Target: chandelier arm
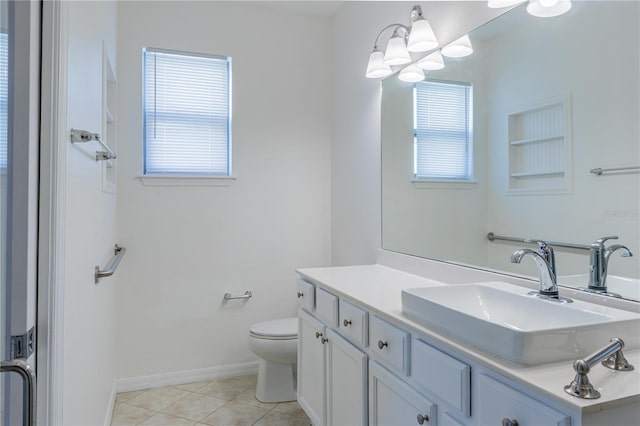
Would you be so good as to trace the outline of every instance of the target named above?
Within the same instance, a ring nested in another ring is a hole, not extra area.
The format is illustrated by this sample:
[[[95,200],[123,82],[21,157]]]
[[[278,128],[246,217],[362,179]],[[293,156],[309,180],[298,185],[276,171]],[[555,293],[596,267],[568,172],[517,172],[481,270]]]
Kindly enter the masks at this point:
[[[400,29],[404,30],[405,34],[405,38],[409,32],[409,28],[406,26],[402,24],[390,24],[385,27],[380,31],[375,40],[374,46],[374,50],[378,49],[378,43],[380,38],[385,31],[391,28],[394,28],[394,32]]]

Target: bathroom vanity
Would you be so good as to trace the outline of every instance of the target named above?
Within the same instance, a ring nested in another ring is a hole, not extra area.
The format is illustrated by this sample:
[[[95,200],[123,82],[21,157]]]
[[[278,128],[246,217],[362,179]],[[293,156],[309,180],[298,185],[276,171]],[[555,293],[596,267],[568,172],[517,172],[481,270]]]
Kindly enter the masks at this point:
[[[640,353],[637,340],[639,329],[628,329],[618,337],[632,341],[624,350],[627,361],[636,367],[634,371],[612,371],[596,363],[587,376],[602,396],[598,399],[580,399],[567,394],[563,388],[574,379],[573,360],[589,356],[587,352],[575,357],[559,355],[560,361],[510,362],[492,353],[490,341],[480,349],[439,328],[430,327],[403,312],[402,291],[408,289],[456,286],[483,278],[482,273],[464,272],[457,277],[453,266],[444,266],[453,270],[448,281],[442,271],[429,275],[429,265],[415,268],[427,272],[419,275],[381,264],[374,265],[304,269],[298,270],[299,329],[298,358],[298,401],[315,425],[501,425],[636,425],[640,416]],[[568,331],[561,339],[572,337]],[[639,314],[626,311],[633,317]],[[524,294],[530,289],[522,287]]]

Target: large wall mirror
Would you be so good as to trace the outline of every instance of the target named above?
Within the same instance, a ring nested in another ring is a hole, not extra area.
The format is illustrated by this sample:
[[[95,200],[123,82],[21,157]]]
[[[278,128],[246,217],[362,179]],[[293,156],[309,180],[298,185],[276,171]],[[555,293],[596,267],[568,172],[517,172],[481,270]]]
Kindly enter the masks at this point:
[[[416,180],[414,174],[414,85],[401,82],[394,75],[382,81],[382,233],[383,249],[537,279],[534,262],[509,263],[510,253],[521,247],[536,248],[526,243],[487,239],[488,234],[516,238],[564,242],[586,247],[601,237],[616,235],[619,239],[605,244],[622,244],[630,249],[634,257],[622,257],[615,253],[609,258],[608,289],[624,298],[640,301],[640,116],[639,99],[640,88],[639,3],[623,1],[573,2],[573,7],[567,14],[547,19],[532,17],[521,5],[470,33],[474,54],[457,60],[445,59],[446,68],[427,73],[427,80],[471,84],[472,180],[462,183],[445,179]],[[589,250],[555,246],[559,285],[577,287],[588,287]],[[591,169],[625,169],[595,174]]]

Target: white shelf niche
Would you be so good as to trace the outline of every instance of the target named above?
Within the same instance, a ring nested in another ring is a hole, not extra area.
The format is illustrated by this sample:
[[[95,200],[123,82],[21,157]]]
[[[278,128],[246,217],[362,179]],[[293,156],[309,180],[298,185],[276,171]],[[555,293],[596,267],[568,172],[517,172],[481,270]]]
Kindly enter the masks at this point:
[[[572,154],[571,131],[571,118],[570,95],[535,102],[522,107],[508,115],[509,182],[508,193],[517,195],[571,193]]]

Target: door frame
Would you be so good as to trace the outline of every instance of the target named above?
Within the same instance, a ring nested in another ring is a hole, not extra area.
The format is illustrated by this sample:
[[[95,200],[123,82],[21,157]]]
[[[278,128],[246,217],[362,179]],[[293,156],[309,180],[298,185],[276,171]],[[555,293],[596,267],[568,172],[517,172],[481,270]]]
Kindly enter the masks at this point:
[[[37,412],[38,424],[63,424],[63,399],[64,313],[65,241],[66,185],[67,151],[69,136],[67,127],[68,29],[68,3],[64,1],[41,1],[42,12],[41,95],[40,178],[39,201],[38,276],[37,327],[37,368],[38,376],[37,399]]]

